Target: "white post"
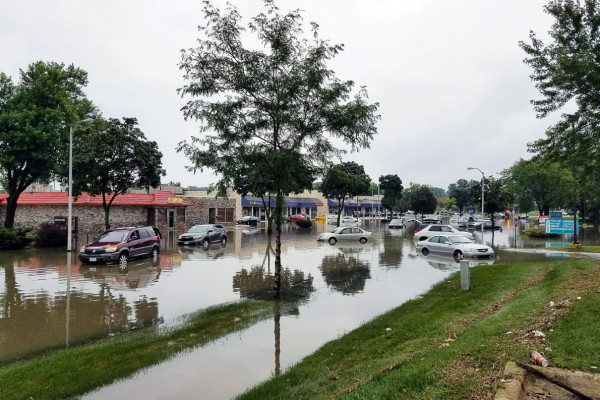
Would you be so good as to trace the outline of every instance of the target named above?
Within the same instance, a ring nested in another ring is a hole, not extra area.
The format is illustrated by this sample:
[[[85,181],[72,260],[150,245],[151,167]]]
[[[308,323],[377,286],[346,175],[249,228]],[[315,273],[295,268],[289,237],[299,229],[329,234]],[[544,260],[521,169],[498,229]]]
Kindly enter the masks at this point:
[[[71,253],[72,247],[72,226],[71,222],[72,216],[72,151],[73,131],[73,127],[71,124],[69,134],[69,160],[68,195],[68,205],[67,228],[67,251]]]
[[[464,291],[470,290],[470,274],[469,261],[465,260],[461,260],[460,263],[460,271],[461,285],[461,289]]]

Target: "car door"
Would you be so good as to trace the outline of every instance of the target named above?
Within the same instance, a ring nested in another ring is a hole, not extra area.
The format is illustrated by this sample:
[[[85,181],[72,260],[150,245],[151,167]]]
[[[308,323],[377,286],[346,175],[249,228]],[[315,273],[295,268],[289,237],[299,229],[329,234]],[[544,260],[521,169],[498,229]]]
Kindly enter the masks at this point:
[[[134,258],[139,256],[141,251],[141,243],[139,233],[137,229],[130,232],[129,237],[127,240],[127,246],[129,250],[129,254],[130,258]]]
[[[447,255],[452,253],[453,252],[453,248],[452,244],[447,237],[443,236],[439,236],[439,243],[438,247],[439,249],[439,253],[442,254]]]
[[[338,239],[343,240],[349,240],[353,239],[353,237],[352,228],[344,228],[340,233]]]
[[[139,234],[139,238],[140,242],[139,247],[139,254],[137,255],[148,255],[151,253],[152,249],[150,235],[147,229],[143,228],[138,230]]]
[[[430,253],[439,253],[439,236],[434,236],[428,239],[427,239],[424,247],[427,247]]]

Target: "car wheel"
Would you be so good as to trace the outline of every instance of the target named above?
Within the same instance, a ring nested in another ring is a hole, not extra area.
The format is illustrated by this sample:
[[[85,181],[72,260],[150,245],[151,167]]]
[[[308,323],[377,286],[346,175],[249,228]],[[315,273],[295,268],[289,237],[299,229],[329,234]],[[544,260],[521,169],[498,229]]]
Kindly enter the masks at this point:
[[[208,248],[210,244],[209,240],[208,239],[204,239],[202,242],[202,244],[203,248],[208,249]]]
[[[363,237],[359,239],[360,243],[365,244],[363,243],[367,243],[367,238]]]
[[[463,254],[460,250],[456,250],[454,253],[454,256],[455,260],[459,261],[463,259]]]
[[[336,238],[332,237],[331,239],[330,237],[328,241],[330,245],[332,245],[336,244],[337,240]]]
[[[158,248],[154,247],[151,254],[151,257],[153,261],[157,260],[159,255],[159,251]]]
[[[227,241],[227,237],[222,237],[221,239],[221,243],[222,245],[226,245]]]
[[[427,248],[423,248],[422,250],[422,254],[425,256],[427,256],[429,254],[429,250]]]
[[[127,268],[128,260],[128,254],[124,252],[120,254],[118,259],[119,269],[124,270]]]

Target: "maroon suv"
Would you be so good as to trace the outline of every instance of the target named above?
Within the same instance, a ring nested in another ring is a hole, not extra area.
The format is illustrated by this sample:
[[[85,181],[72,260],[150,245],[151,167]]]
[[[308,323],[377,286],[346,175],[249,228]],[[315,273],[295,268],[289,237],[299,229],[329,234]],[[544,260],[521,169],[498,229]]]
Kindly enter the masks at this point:
[[[106,262],[117,262],[121,265],[125,266],[129,259],[148,256],[153,258],[157,258],[160,251],[160,233],[157,228],[149,227],[122,227],[105,231],[100,237],[95,239],[92,243],[82,246],[79,253],[79,258],[83,263]]]

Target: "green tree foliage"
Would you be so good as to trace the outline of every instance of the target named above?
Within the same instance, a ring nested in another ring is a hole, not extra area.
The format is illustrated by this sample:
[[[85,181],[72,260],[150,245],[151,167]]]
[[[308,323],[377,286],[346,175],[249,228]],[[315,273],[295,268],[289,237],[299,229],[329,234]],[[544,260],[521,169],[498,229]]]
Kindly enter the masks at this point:
[[[384,175],[379,177],[380,188],[384,193],[381,203],[384,208],[391,211],[401,211],[402,206],[400,205],[400,201],[402,197],[403,188],[401,179],[395,174]]]
[[[147,140],[144,134],[137,126],[137,120],[133,118],[111,119],[105,120],[96,120],[92,126],[83,128],[74,134],[73,168],[73,191],[75,195],[85,191],[92,195],[98,195],[102,196],[105,218],[105,226],[107,230],[110,226],[109,219],[110,208],[115,198],[120,194],[124,194],[131,188],[151,188],[160,185],[161,176],[165,175],[162,165],[162,154],[159,150],[156,142]]]
[[[513,201],[512,193],[508,188],[504,179],[497,179],[491,176],[485,178],[484,189],[484,214],[489,215],[493,224],[495,223],[493,213],[503,212],[509,208]],[[481,204],[481,182],[473,181],[472,190],[473,202],[476,204]]]
[[[90,114],[95,112],[93,105],[86,98],[82,89],[87,83],[87,73],[81,69],[52,62],[47,63],[39,61],[20,71],[20,80],[16,85],[5,73],[0,73],[0,166],[2,178],[2,185],[9,195],[7,202],[4,227],[13,228],[18,198],[28,186],[37,181],[49,181],[60,165],[68,163],[68,148],[69,126]]]
[[[338,204],[338,219],[337,224],[339,227],[341,214],[343,210],[345,201],[348,198],[356,196],[369,190],[370,186],[370,178],[365,172],[363,166],[353,162],[345,162],[340,164],[330,167],[323,180],[320,190],[324,197],[337,200]]]
[[[224,14],[207,2],[204,8],[205,25],[199,28],[200,36],[197,47],[183,52],[180,66],[188,83],[178,90],[181,95],[201,98],[189,101],[183,108],[184,118],[200,120],[202,136],[193,138],[191,143],[181,142],[178,147],[193,163],[192,169],[210,168],[220,175],[219,187],[230,186],[248,158],[257,158],[270,164],[261,166],[261,171],[268,176],[270,191],[275,197],[276,254],[275,265],[275,296],[279,296],[281,277],[281,228],[284,197],[290,193],[313,185],[302,185],[295,181],[294,169],[299,165],[311,171],[320,172],[330,159],[343,153],[331,139],[348,144],[353,150],[363,147],[368,147],[376,131],[377,112],[378,104],[369,104],[364,87],[353,95],[354,82],[339,80],[326,64],[343,50],[343,45],[333,45],[319,37],[317,24],[311,24],[310,40],[304,38],[301,13],[297,10],[282,15],[271,0],[265,0],[266,12],[253,17],[247,29],[243,26],[241,16],[233,5],[228,5]],[[252,36],[259,40],[245,45],[245,40]]]
[[[446,191],[442,188],[436,187],[432,187],[433,191],[436,197],[446,197]]]
[[[409,187],[404,192],[404,197],[408,207],[417,214],[429,214],[435,212],[437,205],[437,200],[432,187],[425,185],[411,183]]]
[[[537,157],[531,160],[519,160],[511,167],[503,172],[507,190],[511,193],[519,209],[526,212],[531,209],[531,205],[535,205],[540,213],[544,215],[548,215],[551,209],[562,208],[568,204],[572,193],[573,179],[571,172],[556,162],[549,162],[541,158]]]
[[[471,204],[471,183],[464,179],[460,179],[455,183],[449,185],[447,193],[448,196],[455,199],[455,203],[461,213],[466,206]]]
[[[532,101],[535,110],[541,119],[556,111],[562,110],[561,119],[546,130],[546,137],[529,144],[530,151],[561,163],[569,169],[578,183],[573,189],[572,195],[573,203],[581,210],[585,220],[587,198],[596,197],[584,189],[600,164],[600,98],[597,94],[600,90],[600,5],[598,0],[552,0],[544,7],[544,11],[555,19],[549,32],[550,42],[546,44],[539,39],[534,32],[530,32],[530,43],[520,42],[520,46],[528,56],[524,62],[532,68],[531,78],[542,96],[542,99]],[[574,108],[574,112],[565,112],[564,108],[567,103]],[[599,214],[596,206],[595,214]]]

